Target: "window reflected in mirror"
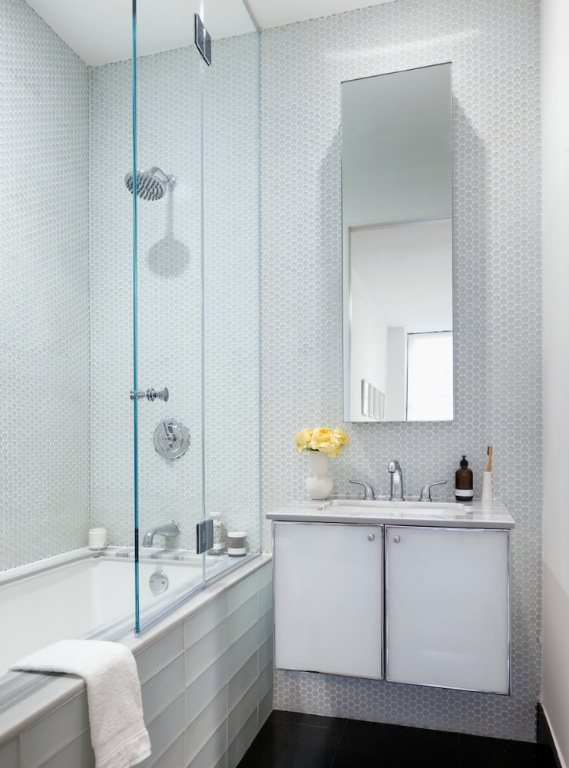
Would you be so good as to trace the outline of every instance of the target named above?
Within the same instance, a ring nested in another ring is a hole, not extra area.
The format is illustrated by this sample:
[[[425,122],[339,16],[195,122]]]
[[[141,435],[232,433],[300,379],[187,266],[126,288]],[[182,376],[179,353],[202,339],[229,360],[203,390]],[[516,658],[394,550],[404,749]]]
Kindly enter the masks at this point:
[[[408,346],[407,358],[408,362],[407,379],[407,420],[414,421],[436,420],[441,421],[453,420],[453,340],[452,331],[437,331],[424,333],[410,333],[407,338]]]

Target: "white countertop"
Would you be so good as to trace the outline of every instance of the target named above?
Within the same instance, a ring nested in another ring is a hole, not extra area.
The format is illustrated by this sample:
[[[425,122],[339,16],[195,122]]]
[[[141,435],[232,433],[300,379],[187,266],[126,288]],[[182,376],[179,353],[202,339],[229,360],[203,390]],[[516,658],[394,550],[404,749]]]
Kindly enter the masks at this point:
[[[349,498],[335,498],[324,501],[299,502],[269,512],[265,515],[269,520],[307,522],[319,522],[352,524],[434,526],[438,527],[485,528],[512,529],[516,524],[503,503],[497,500],[484,503],[478,500],[465,504],[455,503],[451,500],[440,500],[429,502],[406,500],[402,502],[390,502],[382,499],[371,501]]]

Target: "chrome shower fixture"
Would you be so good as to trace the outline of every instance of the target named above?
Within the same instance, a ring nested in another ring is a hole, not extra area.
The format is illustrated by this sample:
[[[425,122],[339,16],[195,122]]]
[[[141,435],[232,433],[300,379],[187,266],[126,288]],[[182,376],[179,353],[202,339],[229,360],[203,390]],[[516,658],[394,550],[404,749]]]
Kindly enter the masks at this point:
[[[155,166],[144,172],[138,171],[136,177],[136,185],[137,197],[146,200],[152,201],[161,199],[165,194],[168,189],[174,185],[174,176],[165,174],[160,168]],[[133,194],[134,182],[134,173],[131,171],[125,175],[125,184],[128,190]]]
[[[157,391],[153,388],[148,389],[145,391],[136,391],[133,389],[130,390],[130,399],[132,400],[146,398],[148,401],[153,402],[157,399],[167,403],[169,399],[169,390],[165,387],[163,390]]]

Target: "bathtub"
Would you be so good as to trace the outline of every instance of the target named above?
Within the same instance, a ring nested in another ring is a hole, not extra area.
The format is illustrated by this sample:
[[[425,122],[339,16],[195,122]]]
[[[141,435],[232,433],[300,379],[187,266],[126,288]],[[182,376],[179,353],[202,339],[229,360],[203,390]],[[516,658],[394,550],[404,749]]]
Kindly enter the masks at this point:
[[[134,562],[131,549],[116,548],[103,554],[84,550],[45,560],[37,564],[4,572],[0,577],[0,614],[3,626],[12,628],[11,632],[3,632],[0,647],[0,677],[6,673],[10,664],[42,647],[62,639],[87,637],[116,640],[134,627]],[[172,603],[177,604],[201,589],[204,570],[201,556],[189,553],[167,553],[160,550],[139,562],[139,591],[142,626],[147,626]],[[205,557],[205,575],[208,580],[228,567],[228,557]]]
[[[6,653],[3,665],[63,636],[87,637],[119,641],[131,649],[135,657],[141,686],[145,721],[152,742],[152,768],[169,768],[173,765],[237,765],[272,709],[273,649],[272,618],[272,556],[265,554],[248,555],[244,558],[212,557],[206,559],[206,585],[202,588],[202,558],[159,551],[140,565],[142,635],[133,633],[133,553],[110,549],[100,556],[84,550],[0,573],[0,591],[5,593],[6,604],[1,607],[0,647]],[[15,768],[32,764],[36,768],[70,765],[94,768],[84,682],[75,676],[9,672],[0,678],[0,767]],[[148,581],[158,567],[169,577],[168,589],[160,596],[153,595]],[[25,622],[14,644],[12,628]],[[27,602],[36,590],[40,598],[35,602]]]

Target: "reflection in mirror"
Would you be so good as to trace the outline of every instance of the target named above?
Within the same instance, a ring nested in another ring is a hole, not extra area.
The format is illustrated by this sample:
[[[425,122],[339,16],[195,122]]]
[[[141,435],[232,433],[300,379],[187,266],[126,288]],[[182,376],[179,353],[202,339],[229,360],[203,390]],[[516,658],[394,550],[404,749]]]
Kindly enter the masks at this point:
[[[446,421],[453,419],[452,190],[452,127],[451,67],[450,63],[342,83],[342,175],[344,271],[344,377],[346,421]]]

